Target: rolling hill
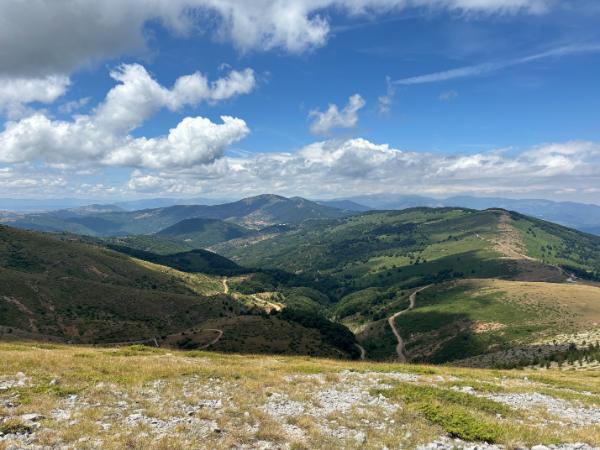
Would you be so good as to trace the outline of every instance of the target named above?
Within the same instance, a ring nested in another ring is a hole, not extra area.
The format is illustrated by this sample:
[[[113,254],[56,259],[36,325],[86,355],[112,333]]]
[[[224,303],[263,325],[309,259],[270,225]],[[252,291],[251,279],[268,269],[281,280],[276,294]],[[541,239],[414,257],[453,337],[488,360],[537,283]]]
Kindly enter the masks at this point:
[[[196,249],[203,249],[219,243],[234,239],[238,239],[272,233],[269,227],[259,231],[246,228],[236,224],[216,219],[193,218],[183,220],[154,234],[148,235],[134,235],[102,238],[99,243],[105,242],[109,246],[113,245],[132,248],[152,253],[164,255],[189,251]]]
[[[582,231],[600,235],[600,206],[596,204],[588,204],[564,201],[554,201],[542,199],[514,199],[498,197],[487,197],[457,196],[445,198],[436,198],[414,195],[384,194],[376,194],[352,197],[348,199],[341,199],[329,201],[335,203],[342,203],[346,201],[360,204],[372,209],[388,209],[400,210],[415,207],[461,207],[482,210],[492,208],[500,208],[517,212],[577,229]]]
[[[416,307],[393,319],[400,330],[405,330],[405,354],[410,360],[430,362],[449,362],[531,345],[537,340],[565,332],[584,332],[598,326],[600,309],[600,287],[593,283],[600,278],[600,238],[547,222],[499,209],[480,211],[461,208],[415,208],[402,211],[376,211],[330,221],[307,221],[296,230],[251,245],[237,246],[225,242],[216,249],[240,264],[254,267],[281,268],[311,280],[334,302],[328,313],[354,330],[370,358],[391,358],[396,354],[396,339],[389,324],[390,319],[395,313],[409,308],[413,294]],[[499,365],[507,360],[506,355],[492,364]],[[528,305],[515,301],[516,291],[519,297]],[[417,295],[416,290],[429,286]]]
[[[163,255],[122,246],[108,245],[109,248],[142,260],[169,267],[185,272],[192,273],[200,273],[214,275],[230,275],[234,274],[247,273],[249,269],[244,269],[232,261],[224,257],[209,251],[199,249],[195,249],[190,251]]]
[[[227,241],[232,239],[245,237],[253,234],[253,231],[241,226],[216,219],[195,218],[184,220],[162,230],[155,234],[161,237],[166,237],[184,242],[196,248],[206,247],[221,242]]]
[[[113,210],[106,212],[79,214],[67,214],[63,211],[25,215],[9,219],[5,222],[14,227],[53,232],[62,231],[93,236],[119,236],[157,233],[184,220],[196,218],[219,220],[253,229],[257,229],[278,224],[298,224],[307,219],[343,217],[351,212],[321,205],[298,197],[289,198],[273,195],[260,195],[235,202],[217,205],[182,205],[135,211]]]
[[[258,351],[283,351],[286,344],[292,352],[319,353],[317,341],[323,342],[325,354],[357,355],[355,336],[368,359],[390,359],[481,366],[525,365],[562,356],[567,348],[545,344],[561,333],[596,333],[600,316],[600,238],[545,221],[501,209],[477,210],[456,207],[414,208],[398,211],[370,211],[348,215],[336,209],[341,217],[306,219],[292,226],[272,225],[262,234],[221,219],[183,219],[158,234],[104,240],[60,235],[53,237],[10,229],[2,275],[12,293],[4,297],[34,296],[29,311],[6,299],[14,327],[32,331],[29,315],[41,323],[53,314],[26,286],[32,281],[12,282],[45,273],[40,284],[58,296],[71,306],[59,315],[73,318],[66,329],[81,321],[73,302],[92,291],[83,301],[84,309],[98,304],[111,314],[94,316],[98,329],[108,325],[113,335],[121,334],[128,316],[116,314],[107,299],[120,298],[113,289],[130,292],[128,299],[138,296],[141,311],[149,301],[150,317],[159,313],[155,295],[179,295],[198,303],[197,295],[206,303],[188,320],[179,307],[168,306],[170,326],[165,343],[187,342],[188,346],[203,345],[203,329],[229,330],[216,346],[229,351],[249,351],[249,343],[260,344]],[[127,336],[150,336],[160,331],[153,318],[145,318],[142,325],[129,326]],[[186,239],[196,236],[221,241],[210,247],[218,253],[193,248]],[[33,250],[40,239],[55,246],[44,260]],[[75,337],[83,342],[110,340],[105,336],[87,335],[79,327]],[[250,200],[272,206],[290,199],[263,198]],[[171,337],[173,329],[197,330],[185,338]],[[56,336],[63,332],[37,326],[37,333]],[[52,262],[69,261],[48,278]],[[223,306],[217,314],[208,299],[218,298]],[[11,250],[15,241],[28,251]],[[239,211],[245,214],[253,208],[247,205]],[[285,345],[274,336],[285,335]],[[265,208],[254,209],[264,215]]]
[[[121,248],[119,252],[85,242],[72,236],[55,236],[0,226],[0,339],[27,339],[99,344],[109,344],[153,341],[184,348],[197,348],[209,345],[216,349],[241,352],[297,353],[344,357],[356,354],[354,336],[345,327],[313,314],[319,320],[311,322],[283,311],[275,295],[246,295],[230,291],[226,279],[199,271],[222,274],[238,272],[236,264],[218,255],[199,250],[188,253],[165,256]],[[222,330],[222,342],[211,343],[212,337],[203,332],[207,330]]]

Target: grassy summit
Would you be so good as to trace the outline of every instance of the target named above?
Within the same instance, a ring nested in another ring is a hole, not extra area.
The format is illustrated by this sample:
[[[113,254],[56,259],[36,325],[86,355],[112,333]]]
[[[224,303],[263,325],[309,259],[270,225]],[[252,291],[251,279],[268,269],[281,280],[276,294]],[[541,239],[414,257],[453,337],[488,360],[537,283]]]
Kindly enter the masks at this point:
[[[11,445],[84,446],[91,445],[109,449],[126,448],[164,449],[203,448],[230,448],[243,445],[250,448],[411,448],[432,443],[442,448],[461,448],[473,441],[485,441],[513,448],[580,442],[583,450],[600,445],[599,429],[600,383],[594,373],[551,370],[497,371],[345,361],[302,357],[263,356],[243,356],[196,351],[184,352],[137,346],[113,349],[50,345],[12,344],[0,344],[0,427],[1,449]]]
[[[402,211],[376,211],[335,220],[306,222],[296,230],[250,245],[223,244],[216,249],[243,265],[262,267],[280,267],[313,281],[333,302],[328,314],[350,327],[355,332],[370,358],[385,359],[395,356],[396,341],[387,319],[396,312],[408,307],[410,295],[419,287],[431,286],[419,294],[415,309],[397,317],[396,322],[406,335],[406,353],[413,361],[476,363],[467,359],[481,354],[496,353],[499,357],[476,361],[490,365],[538,363],[548,356],[549,350],[536,348],[510,356],[505,353],[513,347],[521,348],[560,333],[593,330],[599,326],[600,289],[595,282],[600,272],[600,238],[504,210],[477,211],[458,208],[416,208]]]

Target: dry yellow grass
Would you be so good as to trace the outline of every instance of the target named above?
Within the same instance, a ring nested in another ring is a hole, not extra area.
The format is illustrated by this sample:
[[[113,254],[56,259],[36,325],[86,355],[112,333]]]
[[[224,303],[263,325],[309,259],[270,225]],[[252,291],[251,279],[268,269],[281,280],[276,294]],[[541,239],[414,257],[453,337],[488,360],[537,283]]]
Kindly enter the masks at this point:
[[[419,405],[387,394],[391,390],[439,388],[440,396],[434,400],[449,408],[456,407],[451,393],[466,386],[474,387],[473,393],[460,395],[473,400],[473,417],[483,419],[490,415],[477,409],[479,400],[491,393],[539,392],[585,411],[600,407],[600,377],[592,373],[567,373],[550,370],[504,371],[330,360],[305,357],[247,356],[201,352],[179,352],[139,347],[110,349],[15,343],[0,343],[0,423],[19,424],[25,414],[40,414],[29,434],[13,435],[0,441],[0,449],[7,448],[10,443],[55,446],[118,448],[228,448],[245,445],[249,448],[383,448],[410,448],[444,437],[448,424],[426,417]],[[497,404],[503,418],[491,417],[505,429],[497,438],[500,444],[530,446],[539,443],[584,442],[600,446],[600,431],[588,422],[561,427],[556,424],[568,420],[539,406],[505,415],[503,405]]]
[[[130,257],[132,261],[141,266],[155,271],[167,274],[182,281],[190,289],[200,295],[210,295],[222,293],[224,292],[224,287],[220,277],[207,275],[199,273],[192,273],[184,272],[165,266],[142,260],[136,258]]]
[[[534,303],[557,307],[569,312],[577,323],[595,326],[600,325],[600,287],[595,285],[579,283],[551,283],[541,282],[511,281],[495,279],[488,279],[484,280],[471,280],[465,281],[484,291],[491,291],[502,292],[507,300],[516,301],[524,303]]]

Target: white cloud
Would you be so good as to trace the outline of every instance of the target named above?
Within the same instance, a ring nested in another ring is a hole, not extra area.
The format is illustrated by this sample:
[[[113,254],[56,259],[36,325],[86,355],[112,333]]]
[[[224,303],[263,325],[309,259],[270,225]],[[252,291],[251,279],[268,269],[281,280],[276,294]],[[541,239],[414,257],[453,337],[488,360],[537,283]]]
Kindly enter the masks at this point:
[[[230,0],[130,0],[108,1],[68,0],[39,0],[35,1],[5,0],[0,3],[0,74],[22,77],[37,77],[60,73],[70,73],[81,66],[142,49],[146,46],[145,26],[152,21],[157,21],[173,32],[182,35],[200,30],[218,39],[231,42],[242,51],[280,49],[294,53],[304,52],[324,45],[330,33],[329,10],[352,16],[365,15],[375,16],[409,8],[424,8],[428,10],[449,10],[490,14],[543,13],[554,1],[550,0],[257,0],[250,1]]]
[[[222,124],[216,124],[203,117],[186,117],[164,137],[147,139],[143,138],[130,140],[124,145],[112,151],[104,158],[103,162],[108,165],[144,167],[156,169],[189,167],[209,163],[222,156],[228,146],[244,138],[250,132],[244,120],[227,116],[221,116]]]
[[[129,131],[137,127],[161,108],[165,107],[171,110],[177,110],[186,105],[195,105],[203,101],[215,101],[224,100],[242,94],[248,94],[255,86],[255,77],[252,69],[246,69],[241,72],[233,70],[225,77],[209,83],[205,76],[198,72],[178,78],[172,89],[165,88],[153,79],[143,66],[137,64],[121,65],[110,73],[111,77],[121,83],[109,91],[104,102],[97,108],[95,121],[101,126],[109,129]]]
[[[390,113],[393,101],[396,91],[394,86],[389,76],[386,79],[386,94],[378,97],[378,112],[382,115],[386,115]]]
[[[198,72],[178,78],[172,89],[165,88],[153,79],[143,66],[136,64],[121,65],[109,75],[120,83],[109,91],[104,102],[96,110],[96,123],[108,128],[129,130],[137,127],[158,110],[165,107],[175,111],[186,105],[196,105],[202,101],[217,102],[239,95],[249,93],[255,88],[256,82],[254,71],[248,68],[241,71],[231,70],[225,77],[209,82],[205,76]],[[25,107],[31,102],[51,103],[64,94],[70,84],[69,77],[52,75],[42,78],[18,78],[0,77],[0,113],[6,113],[10,118],[15,119],[32,112]],[[89,97],[63,105],[63,111],[68,112],[87,103]]]
[[[38,196],[40,192],[47,193],[54,193],[64,189],[68,188],[69,184],[68,180],[60,174],[56,174],[40,172],[33,170],[16,170],[12,168],[0,168],[0,189],[4,195],[15,193],[19,195],[31,195]]]
[[[479,76],[494,72],[511,67],[549,58],[581,54],[600,52],[600,43],[577,45],[570,45],[554,48],[546,51],[517,58],[511,60],[495,62],[488,62],[454,69],[395,80],[393,83],[397,85],[411,85],[440,82],[454,79]]]
[[[379,144],[360,139],[318,141],[290,153],[253,153],[236,156],[224,156],[204,164],[186,164],[187,159],[156,163],[152,160],[140,163],[140,168],[132,171],[129,180],[105,182],[115,175],[106,167],[91,174],[66,170],[58,166],[42,168],[30,165],[0,166],[0,187],[5,196],[18,195],[75,196],[94,198],[105,196],[111,198],[144,195],[203,196],[239,198],[267,192],[316,198],[339,197],[370,193],[387,193],[435,195],[446,196],[457,194],[491,195],[570,199],[577,201],[597,202],[597,195],[600,184],[600,143],[579,141],[539,145],[518,153],[506,150],[454,155],[399,150],[386,144]],[[154,157],[176,158],[176,152],[169,148],[164,155],[157,150],[162,145],[177,145],[157,142],[151,147]]]
[[[230,72],[228,76],[217,80],[213,83],[210,96],[211,100],[216,101],[226,99],[237,95],[250,93],[254,88],[256,83],[253,70],[251,69],[245,69],[244,71],[240,72],[234,70]]]
[[[314,120],[310,127],[311,133],[318,135],[328,135],[333,129],[342,128],[352,128],[356,126],[358,122],[358,111],[365,106],[365,100],[358,94],[355,94],[350,97],[346,106],[340,111],[336,104],[329,104],[328,109],[322,112],[317,110],[313,110],[309,113],[309,117],[314,117]]]
[[[457,98],[459,93],[455,90],[449,90],[444,92],[443,92],[439,95],[438,99],[441,101],[447,101],[445,102],[451,101]]]
[[[169,183],[159,176],[149,174],[145,174],[141,171],[137,169],[133,171],[127,187],[133,191],[138,192],[148,192],[167,191],[169,187]]]
[[[40,161],[61,168],[97,162],[103,164],[160,168],[161,164],[173,166],[203,164],[221,156],[227,146],[245,137],[250,131],[243,120],[230,117],[222,117],[223,124],[216,124],[202,117],[184,118],[166,137],[152,138],[133,138],[128,133],[139,126],[149,117],[163,107],[176,110],[185,105],[194,105],[202,101],[217,101],[250,91],[254,86],[254,74],[250,68],[241,72],[231,71],[226,77],[210,83],[202,74],[198,73],[178,78],[172,89],[165,88],[155,81],[141,65],[124,65],[110,74],[119,84],[109,91],[104,101],[89,115],[76,115],[72,121],[53,120],[39,112],[18,121],[8,122],[0,136],[0,163],[29,163]]]
[[[339,141],[322,141],[313,143],[293,153],[261,153],[240,157],[225,156],[209,164],[187,169],[134,172],[129,182],[129,189],[158,193],[176,193],[180,195],[206,195],[238,197],[266,192],[313,197],[337,197],[368,193],[417,193],[435,195],[446,195],[462,193],[491,194],[520,194],[553,196],[556,191],[566,188],[576,189],[578,195],[589,193],[589,189],[600,184],[600,143],[578,141],[538,146],[511,157],[502,152],[494,151],[468,155],[447,155],[419,152],[402,151],[385,144],[376,144],[363,139],[351,139]]]
[[[64,95],[70,84],[69,78],[65,76],[55,75],[50,75],[42,78],[28,78],[20,77],[16,78],[4,77],[0,77],[0,114],[6,114],[11,118],[17,118],[27,113],[26,103],[38,102],[48,104],[53,102],[58,98]]]
[[[91,101],[91,97],[83,97],[76,100],[69,101],[63,104],[58,107],[59,112],[65,114],[70,114],[78,110],[79,110],[85,106]]]

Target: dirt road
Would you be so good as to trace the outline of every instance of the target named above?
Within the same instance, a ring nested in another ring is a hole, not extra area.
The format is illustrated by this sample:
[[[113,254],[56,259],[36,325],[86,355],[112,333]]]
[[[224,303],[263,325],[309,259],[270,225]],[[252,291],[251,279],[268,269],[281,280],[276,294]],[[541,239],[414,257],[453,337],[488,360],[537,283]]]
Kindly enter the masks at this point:
[[[204,349],[209,347],[212,345],[213,345],[219,341],[223,334],[223,331],[219,329],[204,329],[207,331],[213,331],[218,333],[216,337],[213,340],[206,344],[199,348]]]
[[[224,294],[228,294],[229,293],[229,289],[228,282],[227,278],[223,278],[222,281],[224,292]]]
[[[388,322],[396,338],[398,343],[396,347],[396,351],[398,359],[401,363],[406,363],[407,359],[404,350],[404,342],[395,324],[395,319],[400,315],[408,311],[412,310],[415,306],[416,298],[417,294],[430,286],[431,285],[427,285],[418,289],[409,296],[409,306],[405,309],[398,312],[394,314],[388,318]]]
[[[365,360],[366,358],[366,350],[360,345],[356,343],[355,345],[360,351],[360,360]]]

